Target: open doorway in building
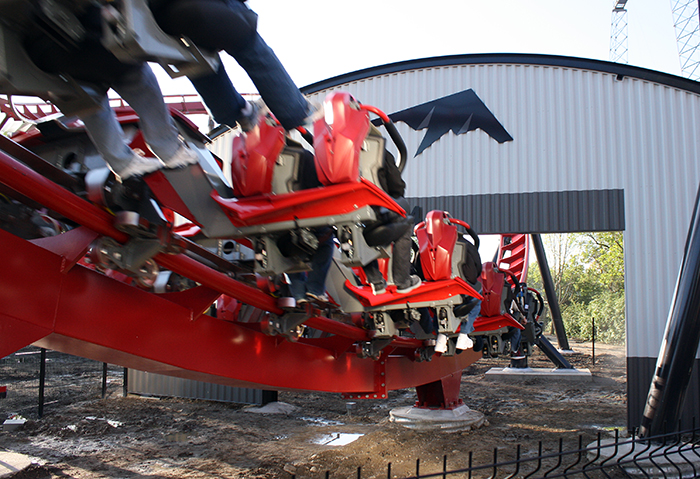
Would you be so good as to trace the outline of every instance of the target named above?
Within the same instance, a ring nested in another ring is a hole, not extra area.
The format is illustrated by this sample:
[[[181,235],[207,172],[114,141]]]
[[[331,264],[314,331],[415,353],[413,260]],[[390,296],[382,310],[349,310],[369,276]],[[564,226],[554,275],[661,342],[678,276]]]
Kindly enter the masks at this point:
[[[623,236],[621,231],[609,231],[609,232],[553,234],[541,235],[548,262],[567,335],[572,339],[589,340],[595,337],[598,342],[612,344],[625,344],[625,277]],[[537,258],[531,258],[528,279],[528,284],[536,289],[543,290],[542,277]],[[551,317],[542,316],[545,322],[545,330],[551,329]]]
[[[623,231],[606,232],[590,232],[541,235],[553,284],[554,291],[557,297],[565,330],[569,338],[590,342],[594,333],[597,341],[612,344],[625,344],[625,296]],[[527,285],[545,294],[545,290],[536,253],[532,251],[529,255]],[[501,235],[481,235],[480,253],[483,261],[492,261],[498,249]],[[544,323],[544,330],[555,334],[550,310],[547,306],[541,319]]]

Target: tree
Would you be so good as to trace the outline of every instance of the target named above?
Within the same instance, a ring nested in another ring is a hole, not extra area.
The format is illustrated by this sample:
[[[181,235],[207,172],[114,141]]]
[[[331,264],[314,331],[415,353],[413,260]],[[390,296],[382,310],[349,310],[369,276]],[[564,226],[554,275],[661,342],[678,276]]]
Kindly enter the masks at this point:
[[[592,330],[592,318],[595,318],[598,338],[604,341],[614,343],[623,342],[625,337],[624,294],[624,252],[622,232],[604,232],[602,233],[586,233],[543,235],[543,242],[567,334],[571,337],[581,339],[590,339]],[[543,293],[543,287],[538,264],[534,263],[530,265],[528,284]]]

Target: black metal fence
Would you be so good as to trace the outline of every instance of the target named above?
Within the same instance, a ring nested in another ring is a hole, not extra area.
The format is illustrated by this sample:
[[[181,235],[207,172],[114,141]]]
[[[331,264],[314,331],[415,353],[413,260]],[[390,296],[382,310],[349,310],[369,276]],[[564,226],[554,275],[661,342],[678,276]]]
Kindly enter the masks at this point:
[[[7,413],[16,414],[29,419],[42,417],[46,408],[56,408],[76,403],[80,401],[113,395],[123,395],[123,368],[55,351],[30,346],[0,359],[0,385],[7,388],[6,398],[2,399],[2,409]]]
[[[520,444],[516,449],[514,458],[499,462],[498,449],[494,450],[493,463],[485,465],[472,465],[472,452],[469,453],[469,467],[452,470],[448,469],[448,456],[443,456],[442,471],[422,471],[420,459],[416,460],[415,475],[397,478],[392,472],[391,462],[387,466],[386,479],[426,479],[430,478],[459,479],[484,478],[495,479],[584,478],[696,478],[700,476],[700,430],[694,425],[692,429],[648,438],[622,438],[617,429],[613,438],[603,439],[600,432],[595,442],[585,446],[581,435],[578,440],[578,449],[563,451],[563,438],[559,442],[559,451],[543,455],[543,443],[539,442],[538,455],[530,457],[522,457]],[[357,468],[357,479],[363,479],[362,468]],[[325,479],[334,479],[329,470],[325,475]],[[370,477],[382,477],[375,474]]]

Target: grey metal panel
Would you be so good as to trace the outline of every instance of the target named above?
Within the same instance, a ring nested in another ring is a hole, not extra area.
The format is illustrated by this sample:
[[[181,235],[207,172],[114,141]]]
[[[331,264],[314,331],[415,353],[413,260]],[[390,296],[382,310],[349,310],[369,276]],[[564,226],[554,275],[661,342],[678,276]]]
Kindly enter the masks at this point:
[[[127,382],[129,393],[158,396],[208,400],[224,402],[230,402],[246,404],[263,404],[263,390],[246,388],[239,388],[192,380],[129,369]]]
[[[449,196],[443,196],[424,198],[409,198],[410,206],[421,206],[423,215],[435,209],[448,211],[454,217],[468,222],[478,234],[521,233],[556,233],[594,231],[620,231],[625,229],[625,216],[624,191],[620,189],[612,190],[573,191]]]
[[[656,365],[656,358],[642,357],[627,357],[628,421],[628,428],[632,429],[640,426],[649,389]],[[691,378],[684,401],[683,410],[681,414],[681,429],[688,429],[697,425],[700,420],[700,360],[696,359]]]
[[[445,209],[474,226],[479,233],[495,232],[560,231],[600,230],[624,228],[627,347],[628,357],[651,358],[658,354],[672,299],[700,175],[700,83],[672,75],[608,62],[546,55],[490,54],[428,58],[386,65],[344,75],[305,87],[304,92],[317,103],[329,90],[349,90],[359,101],[376,106],[390,114],[471,88],[514,139],[501,145],[480,130],[458,135],[448,132],[418,156],[413,157],[427,130],[414,131],[401,122],[396,126],[407,145],[410,157],[403,175],[407,183],[406,194],[426,209]],[[630,372],[629,406],[645,401],[651,376],[637,382],[638,369]],[[700,403],[696,387],[687,402]]]
[[[354,73],[308,88],[312,101],[320,101],[330,88],[349,91],[361,101],[378,107],[390,114],[471,88],[515,140],[500,145],[481,130],[458,135],[450,131],[418,156],[409,158],[404,175],[407,185],[406,197],[423,198],[430,209],[468,195],[506,195],[542,192],[624,190],[625,259],[629,356],[649,357],[658,353],[679,267],[696,190],[700,180],[700,89],[696,82],[657,72],[596,61],[535,55],[470,55],[405,62]],[[566,196],[558,209],[560,215],[549,229],[572,229],[567,208],[574,208],[574,224],[590,214],[587,223],[615,223],[616,212],[584,210],[573,196]],[[523,204],[501,201],[499,214],[511,218],[497,228],[518,225],[524,212]],[[412,157],[427,130],[414,131],[402,122],[397,125]],[[545,197],[534,197],[532,207],[548,216],[552,207]],[[484,198],[482,209],[492,205]],[[649,284],[653,282],[655,291],[650,295]]]

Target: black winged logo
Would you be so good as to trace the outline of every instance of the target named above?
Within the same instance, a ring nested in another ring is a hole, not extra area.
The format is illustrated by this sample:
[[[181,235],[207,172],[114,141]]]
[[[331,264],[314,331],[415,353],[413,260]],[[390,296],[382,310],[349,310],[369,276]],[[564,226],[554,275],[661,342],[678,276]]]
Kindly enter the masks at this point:
[[[393,122],[402,121],[415,130],[428,129],[419,146],[415,156],[417,156],[451,130],[455,135],[460,135],[476,129],[481,129],[498,142],[502,143],[514,140],[493,114],[471,88],[460,92],[412,107],[389,115]]]

